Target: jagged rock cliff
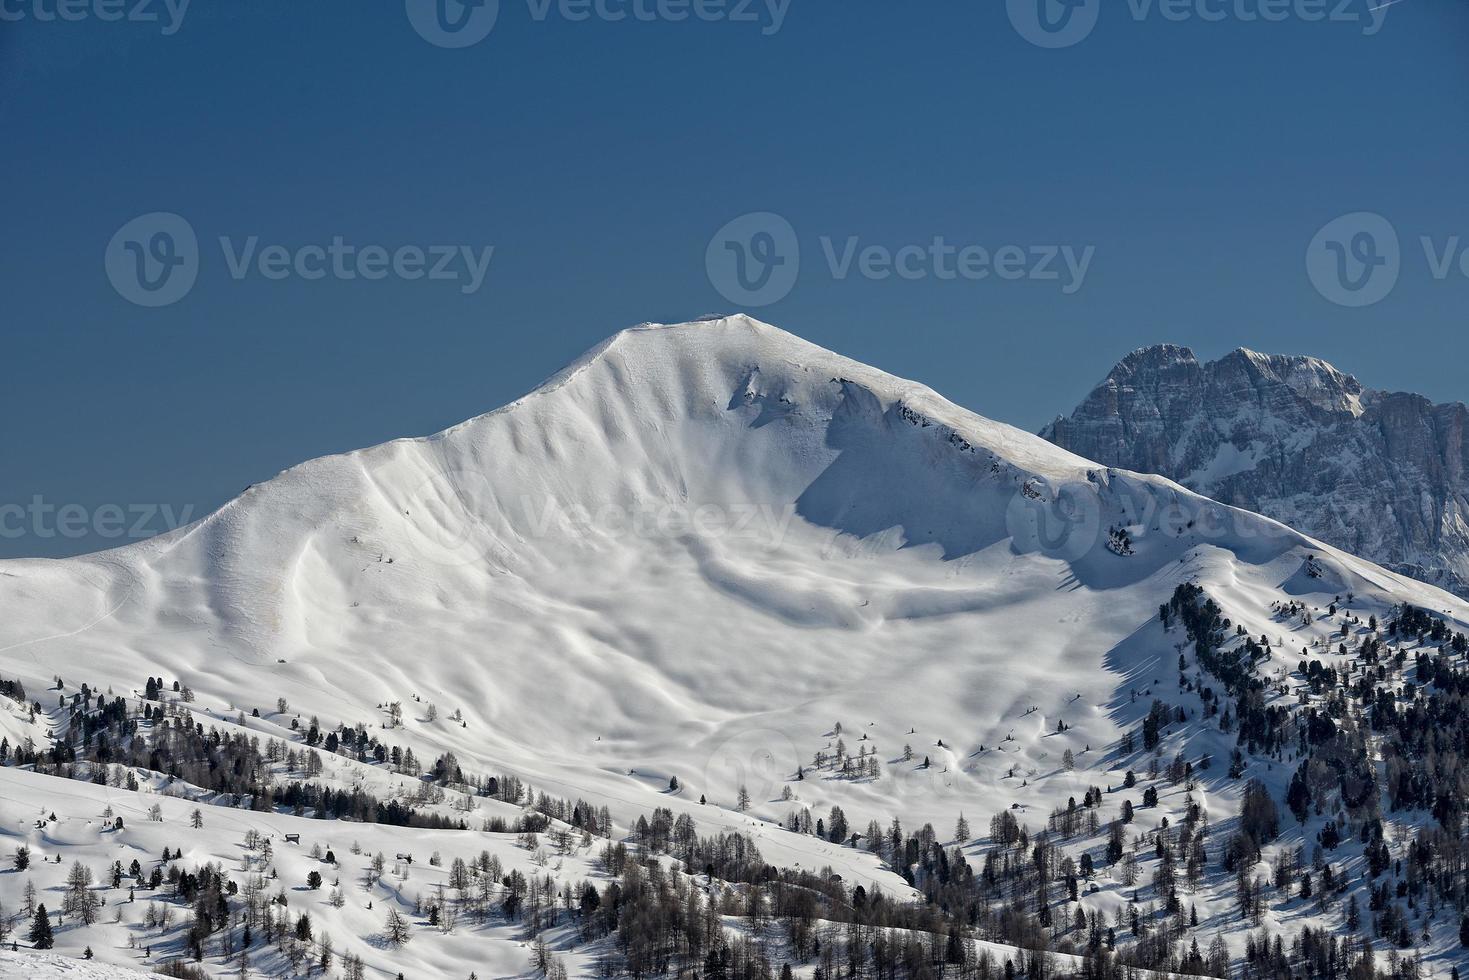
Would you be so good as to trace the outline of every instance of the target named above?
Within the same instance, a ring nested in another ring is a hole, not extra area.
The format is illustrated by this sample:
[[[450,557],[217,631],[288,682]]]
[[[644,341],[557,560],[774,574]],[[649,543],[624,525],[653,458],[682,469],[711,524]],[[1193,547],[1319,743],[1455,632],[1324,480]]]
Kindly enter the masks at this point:
[[[1469,487],[1465,433],[1469,410],[1463,403],[1436,405],[1418,394],[1373,391],[1318,358],[1259,354],[1241,348],[1213,362],[1201,363],[1189,348],[1161,345],[1128,354],[1070,416],[1058,418],[1040,434],[1078,455],[1121,468],[1161,474],[1223,502],[1251,509],[1398,571],[1469,597]]]

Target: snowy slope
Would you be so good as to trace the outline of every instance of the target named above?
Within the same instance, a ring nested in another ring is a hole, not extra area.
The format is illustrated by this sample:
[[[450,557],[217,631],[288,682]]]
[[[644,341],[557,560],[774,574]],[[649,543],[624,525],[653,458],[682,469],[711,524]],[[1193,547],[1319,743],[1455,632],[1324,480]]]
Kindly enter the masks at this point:
[[[1463,595],[1469,594],[1469,446],[1464,439],[1469,410],[1463,403],[1434,404],[1421,395],[1372,390],[1318,358],[1262,354],[1242,349],[1204,364],[1187,348],[1162,345],[1129,353],[1070,416],[1056,419],[1042,434],[1060,446],[1106,464],[1167,475],[1215,499],[1264,513],[1353,553]]]
[[[190,825],[192,805],[183,800],[0,768],[0,843],[8,852],[19,843],[30,846],[33,862],[27,875],[0,875],[0,903],[9,914],[21,906],[21,877],[36,881],[40,900],[56,910],[72,863],[81,861],[99,875],[94,890],[104,904],[98,924],[83,928],[74,920],[57,928],[53,952],[28,949],[23,929],[17,934],[20,950],[0,949],[0,977],[31,976],[41,980],[125,980],[151,974],[155,967],[172,960],[191,961],[182,935],[188,918],[177,910],[166,928],[147,924],[148,908],[167,904],[169,885],[155,892],[134,884],[129,876],[117,890],[104,879],[112,862],[139,860],[146,876],[163,847],[183,848],[171,865],[187,871],[212,862],[239,883],[262,874],[266,892],[285,896],[290,918],[310,916],[315,942],[330,937],[339,970],[344,954],[362,956],[370,975],[453,976],[475,972],[484,978],[534,978],[532,943],[519,923],[476,924],[463,916],[450,928],[431,925],[416,903],[450,894],[448,869],[456,857],[470,864],[486,853],[532,880],[549,876],[558,885],[605,884],[591,847],[541,863],[512,834],[418,830],[317,820],[210,807],[199,829]],[[556,956],[574,977],[597,977],[597,959],[610,943],[577,944],[574,929],[560,927],[545,934]],[[251,976],[293,976],[290,961],[266,943],[246,956]],[[395,949],[383,942],[384,917],[391,906],[412,923],[414,938]],[[239,957],[208,956],[203,965],[210,976],[238,976]],[[385,874],[371,886],[361,884],[375,853],[385,856]],[[1015,948],[984,942],[978,946],[1001,961],[1018,955]],[[273,845],[269,854],[244,842],[251,830]],[[123,818],[125,827],[116,831],[102,819],[104,812]],[[322,886],[313,890],[304,885],[311,871],[322,874]],[[150,820],[147,811],[155,802],[163,808],[160,821]],[[313,855],[318,848],[337,857],[335,866]],[[1075,958],[1062,955],[1057,962],[1073,966]],[[740,931],[740,920],[731,918],[728,928]],[[399,859],[406,852],[416,856],[412,863]],[[331,898],[338,891],[344,898],[339,906]]]
[[[23,953],[0,949],[0,976],[25,976],[35,980],[138,980],[147,974],[138,970],[95,962],[89,962],[59,954],[29,951]]]
[[[157,895],[140,887],[135,901],[127,901],[127,887],[107,891],[104,871],[116,860],[127,866],[135,858],[150,872],[164,846],[183,849],[175,864],[186,871],[212,861],[241,882],[253,872],[276,871],[265,888],[286,895],[293,919],[304,912],[313,919],[315,936],[331,935],[338,957],[354,951],[376,967],[389,957],[379,948],[386,908],[396,905],[405,917],[412,917],[415,899],[437,895],[455,858],[471,862],[484,850],[526,876],[551,874],[558,881],[577,882],[591,878],[592,855],[584,852],[556,859],[554,867],[536,867],[530,853],[516,845],[515,836],[456,831],[415,831],[407,844],[400,828],[312,820],[212,807],[198,831],[188,824],[192,804],[162,796],[146,795],[4,769],[0,771],[0,839],[8,851],[20,842],[31,848],[39,897],[55,912],[72,862],[80,860],[97,872],[107,906],[97,925],[83,929],[74,919],[56,929],[56,952],[78,958],[89,945],[97,962],[134,965],[149,971],[164,960],[188,955],[179,935],[185,917],[176,911],[174,929],[160,930],[143,926],[147,908]],[[410,943],[391,956],[395,969],[406,969],[418,976],[455,975],[459,963],[476,964],[485,977],[529,976],[529,951],[521,930],[506,925],[483,932],[466,926],[454,933],[431,931],[432,940]],[[250,956],[251,968],[266,975],[288,975],[285,960],[266,948]],[[357,884],[376,852],[385,855],[386,873],[370,890]],[[270,861],[242,843],[249,829],[274,842]],[[19,908],[19,886],[9,880],[0,884],[0,894],[8,910]],[[29,963],[34,950],[0,960],[0,968]],[[332,866],[310,854],[314,846],[334,852],[339,864]],[[104,807],[125,820],[122,831],[104,825]],[[310,870],[323,874],[323,886],[311,891],[304,882]],[[146,810],[156,802],[162,806],[162,820],[150,821]],[[575,953],[570,964],[578,976],[590,969]],[[345,901],[339,909],[329,899],[338,882]],[[95,974],[100,977],[137,975],[118,970]],[[417,857],[411,865],[395,856],[406,851]],[[435,851],[443,860],[437,867],[427,861]],[[300,835],[300,844],[285,841],[287,833]]]
[[[976,826],[1013,805],[1035,822],[1091,785],[1114,787],[1134,761],[1116,751],[1120,733],[1139,724],[1152,686],[1173,683],[1181,638],[1157,625],[1157,609],[1182,581],[1199,581],[1253,632],[1292,632],[1291,646],[1313,642],[1329,630],[1282,625],[1271,604],[1287,596],[1321,606],[1349,591],[1363,616],[1407,600],[1469,623],[1462,601],[1315,542],[1268,519],[1211,502],[1163,478],[1103,469],[1020,430],[978,417],[931,392],[744,317],[623,331],[517,402],[439,434],[307,462],[251,489],[201,522],[160,538],[81,559],[0,562],[0,672],[42,692],[59,673],[69,686],[139,690],[148,675],[178,678],[195,691],[197,708],[227,718],[286,699],[293,714],[380,726],[385,702],[403,701],[406,727],[392,736],[427,760],[451,749],[467,770],[519,772],[538,788],[607,804],[622,827],[658,805],[693,814],[705,832],[736,827],[759,833],[762,853],[775,864],[833,867],[896,892],[903,883],[861,852],[756,825],[807,805],[815,816],[840,803],[856,831],[872,820],[949,828],[962,810]],[[878,778],[793,774],[841,739],[879,754]],[[1219,814],[1234,813],[1236,785],[1217,778],[1194,793]],[[1223,758],[1231,742],[1204,732],[1187,745]],[[1228,882],[1217,910],[1216,928],[1229,928]],[[732,810],[741,784],[754,798],[748,815]],[[1095,902],[1121,901],[1114,883]],[[1327,575],[1303,574],[1313,555]]]

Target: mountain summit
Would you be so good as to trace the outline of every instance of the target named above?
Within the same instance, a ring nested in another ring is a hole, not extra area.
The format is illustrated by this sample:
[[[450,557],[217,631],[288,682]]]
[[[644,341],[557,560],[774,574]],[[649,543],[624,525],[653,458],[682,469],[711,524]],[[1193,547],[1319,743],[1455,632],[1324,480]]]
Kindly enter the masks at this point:
[[[0,561],[0,645],[40,677],[94,673],[114,684],[155,675],[184,677],[196,693],[250,711],[240,692],[269,691],[324,718],[355,720],[374,706],[414,694],[462,709],[475,732],[436,731],[421,754],[451,750],[478,765],[515,767],[621,797],[617,773],[638,767],[696,781],[705,755],[751,722],[795,740],[814,716],[884,718],[906,730],[915,718],[950,719],[979,745],[1000,742],[1012,724],[1012,709],[1060,676],[1093,695],[1085,714],[1067,718],[1099,745],[1115,739],[1122,718],[1103,708],[1117,693],[1107,654],[1153,617],[1181,580],[1285,584],[1325,549],[1289,528],[1201,497],[1163,478],[1107,470],[1028,433],[969,413],[932,392],[743,316],[673,326],[647,325],[619,332],[516,402],[440,433],[306,462],[265,481],[188,528],[105,553],[62,561]],[[1311,590],[1400,592],[1405,583],[1343,554]],[[1185,372],[1191,357],[1163,351],[1149,359]],[[619,743],[587,744],[590,720]]]
[[[1108,465],[1162,474],[1216,500],[1265,514],[1313,536],[1395,570],[1465,595],[1469,593],[1469,485],[1465,431],[1469,408],[1460,403],[1438,405],[1419,395],[1372,390],[1318,358],[1259,354],[1242,348],[1205,364],[1188,348],[1160,344],[1126,356],[1070,416],[1057,418],[1041,436],[1073,452]]]
[[[318,935],[328,930],[382,974],[524,976],[526,915],[509,901],[515,875],[537,881],[533,894],[586,895],[587,878],[610,911],[621,887],[670,875],[669,897],[772,892],[738,907],[786,917],[782,895],[812,895],[815,920],[840,924],[864,904],[944,949],[974,927],[1000,961],[1064,928],[1061,950],[1077,953],[1148,889],[1140,927],[1115,937],[1132,964],[1173,973],[1204,968],[1152,939],[1198,915],[1217,976],[1254,941],[1226,861],[1272,873],[1321,841],[1335,907],[1368,907],[1378,883],[1354,870],[1387,854],[1364,829],[1404,840],[1438,799],[1463,799],[1456,767],[1418,765],[1420,729],[1459,704],[1420,691],[1460,683],[1444,652],[1469,650],[1469,606],[1254,513],[1214,502],[1165,478],[1109,468],[956,406],[932,392],[742,316],[622,331],[516,402],[440,433],[304,463],[254,487],[203,520],[170,534],[80,559],[0,561],[0,744],[18,765],[0,766],[0,817],[38,853],[42,895],[64,890],[61,852],[95,866],[186,844],[187,862],[235,867],[262,832],[283,840],[268,859]],[[1256,426],[1351,426],[1384,406],[1322,363],[1237,354],[1216,387],[1257,391]],[[1134,356],[1111,393],[1131,418],[1213,390],[1190,352],[1161,348]],[[571,919],[550,936],[577,976],[599,976],[654,916],[626,913],[594,938]],[[137,945],[154,892],[84,932],[69,921],[57,940],[122,961]],[[1289,886],[1264,897],[1273,926],[1297,935],[1328,920]],[[479,911],[450,868],[482,854],[490,893]],[[1441,965],[1457,954],[1457,922],[1440,915],[1421,949]],[[342,904],[310,896],[326,874],[317,846],[341,861]],[[417,891],[468,917],[423,922]],[[649,878],[613,863],[621,845],[647,857]],[[0,899],[20,908],[24,877],[5,874]],[[1451,881],[1410,859],[1403,873],[1415,881]],[[821,932],[823,949],[843,941],[846,927]],[[1275,799],[1300,812],[1282,822]]]

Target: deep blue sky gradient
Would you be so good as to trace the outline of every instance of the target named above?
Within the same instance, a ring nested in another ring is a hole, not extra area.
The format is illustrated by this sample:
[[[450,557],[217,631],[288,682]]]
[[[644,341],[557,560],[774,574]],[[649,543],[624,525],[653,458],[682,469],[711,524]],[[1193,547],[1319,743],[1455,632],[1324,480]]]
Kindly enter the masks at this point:
[[[746,211],[777,211],[799,230],[804,273],[786,299],[752,313],[845,354],[921,381],[980,413],[1033,429],[1074,405],[1128,349],[1169,340],[1213,357],[1236,346],[1323,356],[1375,387],[1421,391],[1438,400],[1469,399],[1469,278],[1430,276],[1417,237],[1469,239],[1469,6],[1459,0],[1402,0],[1375,37],[1351,23],[1134,20],[1121,0],[1106,0],[1096,32],[1072,49],[1043,51],[1014,31],[1003,4],[793,0],[781,31],[764,37],[758,24],[533,21],[523,0],[504,0],[491,37],[463,51],[433,47],[411,29],[402,1],[195,0],[173,37],[147,23],[0,21],[0,138],[7,164],[1,190],[0,503],[192,504],[198,517],[244,488],[306,458],[437,430],[508,401],[617,328],[735,310],[705,275],[705,248],[720,225]],[[214,241],[221,235],[291,246],[327,242],[495,245],[485,287],[469,297],[447,283],[231,280]],[[1054,283],[832,280],[816,244],[821,235],[878,244],[1096,245],[1085,288],[1066,297]],[[1362,310],[1327,303],[1305,275],[1305,247],[1327,220],[1360,209],[1388,216],[1404,239],[1403,279],[1387,300]],[[152,210],[178,212],[199,232],[205,258],[194,290],[162,310],[132,306],[109,286],[102,253],[121,224]],[[32,534],[0,536],[0,556],[68,554],[119,542]]]

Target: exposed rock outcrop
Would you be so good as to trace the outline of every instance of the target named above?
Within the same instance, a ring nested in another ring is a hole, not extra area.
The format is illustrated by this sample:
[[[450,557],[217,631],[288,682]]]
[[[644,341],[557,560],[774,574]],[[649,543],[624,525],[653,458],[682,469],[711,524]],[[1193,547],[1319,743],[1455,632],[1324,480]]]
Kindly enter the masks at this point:
[[[1241,348],[1213,362],[1201,363],[1190,349],[1163,344],[1128,354],[1070,416],[1056,419],[1041,436],[1079,455],[1116,467],[1161,474],[1222,502],[1255,510],[1336,546],[1432,584],[1469,596],[1469,487],[1465,433],[1469,410],[1463,403],[1435,404],[1418,394],[1377,392],[1315,357],[1263,355]]]

